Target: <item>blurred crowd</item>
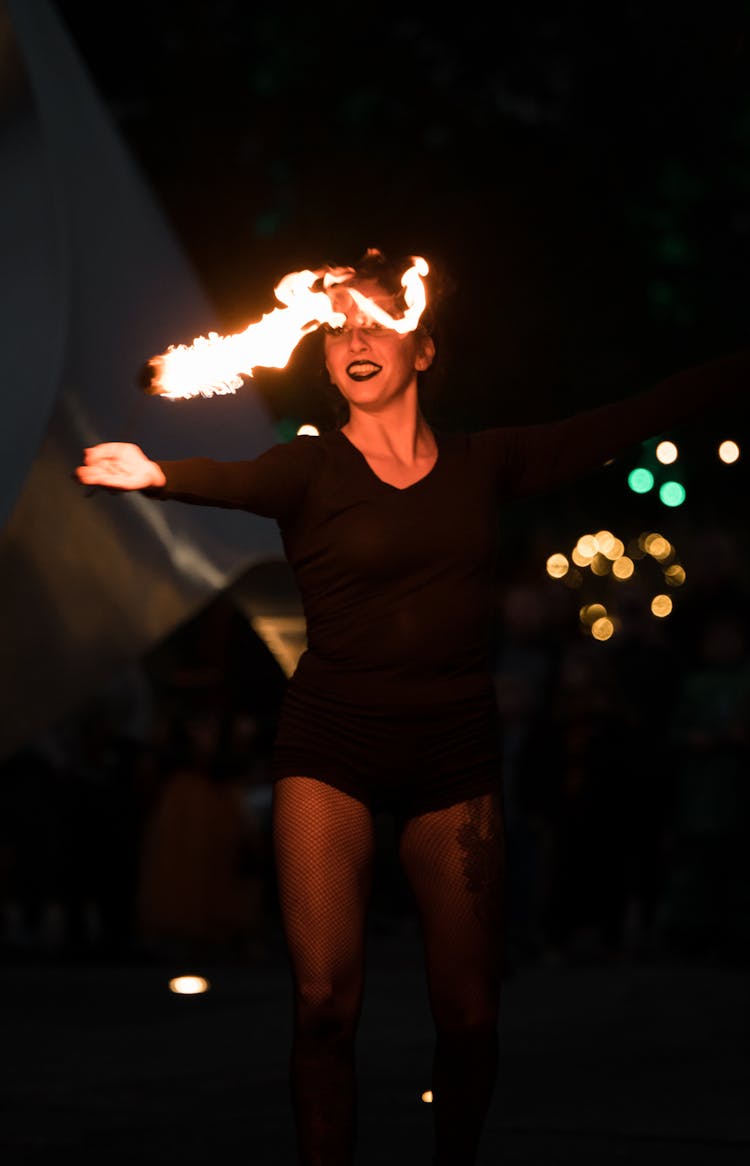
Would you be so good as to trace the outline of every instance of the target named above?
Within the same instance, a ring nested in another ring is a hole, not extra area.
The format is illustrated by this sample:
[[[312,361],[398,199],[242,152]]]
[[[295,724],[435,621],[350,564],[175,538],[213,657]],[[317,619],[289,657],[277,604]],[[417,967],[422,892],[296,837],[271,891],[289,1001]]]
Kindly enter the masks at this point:
[[[731,539],[720,554],[703,546],[703,567],[668,619],[655,619],[637,586],[622,591],[617,632],[608,642],[596,641],[576,619],[576,597],[539,571],[519,570],[498,591],[495,649],[495,684],[505,743],[502,774],[507,819],[508,871],[507,949],[509,970],[531,963],[630,959],[705,960],[729,965],[750,963],[750,665],[747,585]],[[19,958],[140,959],[175,952],[244,960],[258,958],[279,939],[271,838],[270,752],[285,676],[229,598],[221,596],[151,656],[124,669],[83,709],[7,760],[0,766],[0,950]],[[403,926],[412,911],[386,821],[378,822],[380,843],[372,909],[377,927]]]

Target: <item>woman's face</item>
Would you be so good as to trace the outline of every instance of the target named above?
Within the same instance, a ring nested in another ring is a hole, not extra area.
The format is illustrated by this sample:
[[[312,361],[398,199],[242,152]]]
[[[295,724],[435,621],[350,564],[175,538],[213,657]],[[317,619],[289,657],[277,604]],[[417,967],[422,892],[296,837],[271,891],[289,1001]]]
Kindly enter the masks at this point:
[[[325,336],[325,362],[331,380],[351,406],[370,411],[378,410],[416,385],[417,373],[430,367],[434,354],[434,344],[428,334],[418,331],[401,334],[391,328],[378,325],[349,294],[347,288],[351,286],[393,316],[398,315],[394,306],[394,297],[374,281],[353,281],[349,284],[335,286],[329,293],[336,309],[346,315],[346,322],[338,332],[328,331]]]

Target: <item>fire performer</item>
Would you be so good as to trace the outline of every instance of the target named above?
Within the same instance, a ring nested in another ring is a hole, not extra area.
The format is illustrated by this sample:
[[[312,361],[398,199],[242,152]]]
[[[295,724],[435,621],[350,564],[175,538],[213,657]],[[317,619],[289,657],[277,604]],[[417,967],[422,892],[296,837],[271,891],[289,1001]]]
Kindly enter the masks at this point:
[[[154,460],[132,443],[104,443],[87,449],[76,474],[82,483],[192,503],[244,509],[276,520],[303,599],[308,645],[286,690],[278,725],[274,759],[273,835],[280,907],[294,983],[294,1021],[289,1077],[301,1162],[305,1166],[350,1166],[354,1156],[356,1117],[355,1040],[364,987],[366,917],[374,859],[373,815],[382,808],[393,814],[399,857],[419,914],[436,1039],[432,1083],[436,1166],[472,1166],[497,1078],[505,856],[497,709],[489,662],[497,515],[503,502],[568,484],[640,441],[747,385],[750,357],[744,352],[675,375],[637,396],[546,424],[494,428],[466,434],[432,431],[420,403],[420,385],[436,354],[426,312],[411,317],[401,266],[370,250],[355,268],[343,269],[324,289],[333,310],[322,319],[326,370],[346,409],[345,423],[318,436],[298,436],[248,461]]]

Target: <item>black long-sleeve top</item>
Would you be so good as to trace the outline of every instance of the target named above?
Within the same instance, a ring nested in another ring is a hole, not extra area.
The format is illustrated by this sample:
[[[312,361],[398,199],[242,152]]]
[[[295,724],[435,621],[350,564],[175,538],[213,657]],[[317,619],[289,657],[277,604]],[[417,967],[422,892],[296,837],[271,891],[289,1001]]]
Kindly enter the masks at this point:
[[[350,705],[388,711],[430,707],[490,692],[489,650],[500,511],[508,500],[544,493],[582,477],[633,445],[712,405],[726,403],[750,383],[750,352],[744,352],[671,376],[644,393],[552,423],[494,428],[462,434],[436,432],[438,456],[432,471],[414,484],[400,489],[379,479],[362,454],[340,430],[279,443],[252,460],[226,462],[197,458],[158,462],[166,475],[166,486],[149,492],[160,498],[246,510],[276,520],[301,595],[307,627],[307,644],[291,683],[321,691]]]

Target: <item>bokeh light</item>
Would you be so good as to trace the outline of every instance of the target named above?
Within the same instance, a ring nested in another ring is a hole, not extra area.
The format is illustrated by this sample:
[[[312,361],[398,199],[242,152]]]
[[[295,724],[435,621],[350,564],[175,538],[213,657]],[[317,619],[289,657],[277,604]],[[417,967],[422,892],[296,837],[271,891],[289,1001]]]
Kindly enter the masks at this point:
[[[651,600],[651,610],[654,615],[660,618],[663,618],[670,614],[673,606],[671,598],[665,594],[658,594]]]
[[[575,550],[583,561],[577,565],[587,565],[591,561],[598,550],[598,544],[595,536],[589,534],[579,537]]]
[[[601,577],[606,576],[610,571],[612,565],[610,561],[604,554],[597,552],[591,561],[591,570],[594,575]]]
[[[569,562],[565,555],[558,553],[550,555],[547,560],[546,567],[547,573],[554,578],[561,578],[569,571]]]
[[[718,453],[720,458],[724,463],[729,464],[733,463],[739,459],[740,451],[738,444],[731,440],[726,440],[721,442],[718,448]]]
[[[641,494],[646,493],[652,489],[654,484],[654,477],[652,473],[644,467],[637,467],[631,471],[628,477],[628,484],[631,490]]]
[[[663,536],[656,532],[652,532],[641,535],[639,540],[640,544],[646,552],[658,561],[663,562],[673,553],[673,548],[670,542]]]
[[[599,641],[606,641],[614,634],[614,623],[609,617],[605,616],[595,620],[591,627],[591,633],[594,638]]]
[[[684,486],[680,483],[676,481],[672,480],[662,483],[659,489],[659,496],[664,505],[672,507],[676,507],[680,505],[685,501],[686,493]]]
[[[612,573],[614,577],[620,580],[624,580],[630,578],[633,574],[635,569],[635,565],[632,559],[625,555],[621,555],[613,564],[612,569]]]
[[[675,563],[665,568],[664,573],[665,581],[672,586],[679,586],[685,583],[686,573],[682,565]]]
[[[677,446],[672,441],[661,441],[656,448],[656,456],[660,463],[665,464],[672,464],[677,460],[678,454]]]
[[[606,617],[607,613],[606,607],[600,603],[591,603],[581,607],[579,611],[579,617],[581,622],[590,627],[597,619]]]
[[[203,977],[195,975],[183,975],[172,978],[169,982],[169,988],[173,993],[183,995],[191,995],[204,993],[209,990],[210,986],[209,982]]]

